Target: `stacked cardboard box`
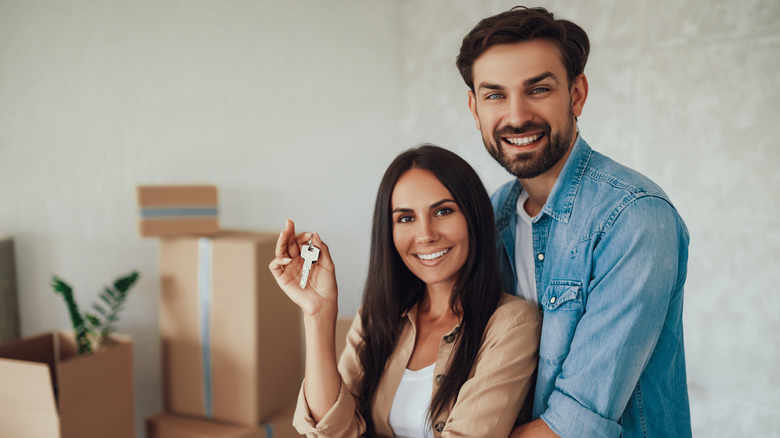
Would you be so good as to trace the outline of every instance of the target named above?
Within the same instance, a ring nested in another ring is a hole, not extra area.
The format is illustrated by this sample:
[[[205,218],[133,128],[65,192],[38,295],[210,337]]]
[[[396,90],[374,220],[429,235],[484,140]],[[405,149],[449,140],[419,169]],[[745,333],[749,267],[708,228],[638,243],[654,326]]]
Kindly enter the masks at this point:
[[[16,286],[16,277],[14,251],[14,242],[11,237],[0,235],[0,344],[11,341],[17,341],[20,337],[20,329],[18,309],[18,300]]]
[[[143,237],[160,236],[201,235],[213,235],[219,232],[217,190],[216,186],[202,185],[187,185],[173,186],[137,186],[137,197],[139,209],[139,232]]]
[[[302,327],[299,310],[277,285],[268,268],[273,257],[278,233],[268,233],[221,230],[217,233],[193,233],[191,228],[183,227],[180,234],[159,236],[161,288],[159,317],[162,361],[164,412],[146,419],[147,438],[208,437],[254,438],[298,436],[292,427],[292,411],[303,375]],[[190,193],[194,198],[203,195]]]
[[[106,437],[131,438],[135,437],[134,422],[132,357],[132,343],[129,337],[111,335],[112,343],[99,351],[88,354],[78,354],[75,340],[71,332],[59,332],[40,335],[0,346],[0,435],[4,438],[102,438]]]

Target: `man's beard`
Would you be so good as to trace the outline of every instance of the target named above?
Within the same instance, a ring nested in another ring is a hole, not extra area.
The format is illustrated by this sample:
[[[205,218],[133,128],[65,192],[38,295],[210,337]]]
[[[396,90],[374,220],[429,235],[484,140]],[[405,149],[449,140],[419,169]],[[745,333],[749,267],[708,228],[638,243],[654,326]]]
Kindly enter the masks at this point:
[[[571,122],[566,125],[563,131],[552,134],[550,125],[545,122],[538,123],[529,121],[525,123],[520,127],[506,126],[495,131],[492,139],[483,135],[483,141],[489,153],[509,172],[519,179],[527,179],[537,177],[550,169],[564,157],[568,151],[575,131],[575,124],[573,114],[571,114]],[[512,157],[508,156],[504,148],[504,144],[501,138],[511,135],[523,134],[529,132],[544,132],[542,139],[547,138],[547,145],[541,150],[516,154]]]

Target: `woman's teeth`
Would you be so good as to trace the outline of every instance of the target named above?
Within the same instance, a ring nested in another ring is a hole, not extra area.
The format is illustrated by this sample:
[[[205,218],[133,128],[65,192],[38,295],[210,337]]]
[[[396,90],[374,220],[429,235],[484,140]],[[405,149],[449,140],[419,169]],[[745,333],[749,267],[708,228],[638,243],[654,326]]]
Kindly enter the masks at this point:
[[[534,142],[541,138],[543,134],[538,134],[533,136],[528,137],[516,138],[505,138],[506,141],[514,145],[520,146],[524,146]]]
[[[423,260],[432,260],[440,257],[447,253],[449,249],[445,249],[443,250],[435,253],[427,254],[418,254],[417,257]]]

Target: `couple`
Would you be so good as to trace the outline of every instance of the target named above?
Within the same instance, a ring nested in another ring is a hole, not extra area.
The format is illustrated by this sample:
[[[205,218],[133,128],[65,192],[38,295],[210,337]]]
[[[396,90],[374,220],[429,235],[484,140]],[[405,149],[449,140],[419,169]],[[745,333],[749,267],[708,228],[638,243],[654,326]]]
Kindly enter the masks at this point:
[[[682,304],[689,238],[685,225],[661,189],[645,177],[592,150],[579,135],[576,123],[589,92],[584,70],[590,46],[586,33],[574,23],[556,19],[544,9],[516,8],[481,21],[464,39],[456,64],[469,88],[468,103],[488,152],[516,177],[489,197],[473,169],[455,154],[431,145],[405,151],[394,160],[382,178],[375,206],[369,272],[360,311],[347,336],[347,346],[338,363],[333,342],[338,302],[335,269],[326,245],[316,233],[296,233],[290,220],[280,236],[270,268],[283,290],[303,309],[307,352],[305,375],[293,424],[308,436],[504,437],[691,436],[682,335]],[[299,250],[309,240],[322,251],[304,290],[299,287],[303,262]]]

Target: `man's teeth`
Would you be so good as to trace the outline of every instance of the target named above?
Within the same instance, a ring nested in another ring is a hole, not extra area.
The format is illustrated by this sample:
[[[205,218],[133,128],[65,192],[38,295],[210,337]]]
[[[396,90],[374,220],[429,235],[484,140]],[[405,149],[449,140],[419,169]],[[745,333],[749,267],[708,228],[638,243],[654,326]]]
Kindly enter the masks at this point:
[[[444,255],[444,254],[448,252],[448,248],[443,250],[435,253],[429,254],[418,254],[417,257],[423,260],[432,260],[440,257]]]
[[[528,137],[516,138],[506,138],[506,141],[514,145],[520,146],[524,146],[534,142],[541,138],[543,134],[538,134],[533,136]]]

